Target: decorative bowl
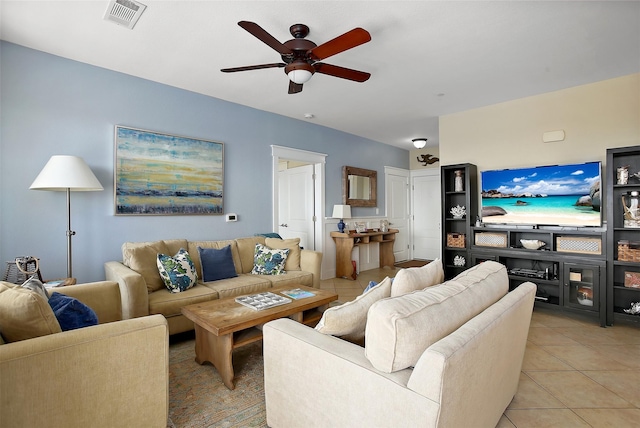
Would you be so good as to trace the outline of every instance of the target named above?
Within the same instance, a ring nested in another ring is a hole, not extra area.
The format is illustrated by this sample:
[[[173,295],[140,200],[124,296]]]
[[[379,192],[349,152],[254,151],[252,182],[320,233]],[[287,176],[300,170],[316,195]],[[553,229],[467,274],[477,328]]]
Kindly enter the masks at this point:
[[[546,245],[546,243],[542,241],[538,240],[533,240],[521,239],[520,241],[523,247],[527,249],[536,250]]]

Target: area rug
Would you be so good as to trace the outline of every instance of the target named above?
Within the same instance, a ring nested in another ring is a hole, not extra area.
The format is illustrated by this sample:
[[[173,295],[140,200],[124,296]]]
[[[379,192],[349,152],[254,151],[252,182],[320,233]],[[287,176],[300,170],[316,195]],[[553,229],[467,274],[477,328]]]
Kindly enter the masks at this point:
[[[172,337],[169,350],[170,357],[169,378],[170,401],[169,406],[169,427],[181,428],[186,427],[196,428],[223,427],[266,427],[266,417],[264,391],[263,370],[262,341],[239,348],[233,352],[233,361],[236,388],[230,391],[223,383],[215,367],[208,363],[201,365],[195,362],[195,340],[191,338]]]
[[[395,267],[404,268],[421,267],[429,263],[431,261],[429,260],[411,260],[409,261],[401,262],[395,264]]]

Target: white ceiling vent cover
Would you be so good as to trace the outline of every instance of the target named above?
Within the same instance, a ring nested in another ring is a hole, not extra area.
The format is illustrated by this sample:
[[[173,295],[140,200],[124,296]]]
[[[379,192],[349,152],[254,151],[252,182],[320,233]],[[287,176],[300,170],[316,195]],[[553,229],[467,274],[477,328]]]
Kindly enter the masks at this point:
[[[128,0],[111,0],[109,3],[104,15],[104,19],[126,27],[132,30],[143,12],[147,6],[141,3]]]

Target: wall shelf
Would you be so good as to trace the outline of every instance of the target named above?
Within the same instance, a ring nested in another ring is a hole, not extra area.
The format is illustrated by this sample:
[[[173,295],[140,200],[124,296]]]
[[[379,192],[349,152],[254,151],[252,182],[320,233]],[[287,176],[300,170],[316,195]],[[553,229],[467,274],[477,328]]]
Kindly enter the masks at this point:
[[[477,177],[478,175],[476,166],[471,164],[446,165],[441,167],[442,221],[442,254],[445,279],[450,279],[471,266],[471,255],[470,248],[471,225],[478,212]],[[465,238],[464,247],[454,247],[447,244],[447,238],[448,234],[464,234]],[[464,206],[467,214],[462,218],[454,218],[449,210],[457,205]],[[462,190],[456,190],[456,171],[462,171]],[[464,258],[464,264],[458,266],[454,264],[455,257]]]
[[[606,198],[608,230],[607,237],[607,243],[608,253],[607,260],[606,319],[607,325],[612,325],[617,321],[627,321],[640,323],[640,315],[625,314],[624,309],[629,309],[632,302],[640,302],[640,288],[624,287],[625,272],[640,273],[640,262],[618,260],[618,241],[625,240],[636,242],[640,242],[640,228],[634,228],[624,227],[624,211],[622,203],[622,196],[632,191],[640,191],[640,180],[630,176],[626,184],[617,184],[617,168],[627,166],[630,173],[640,172],[640,146],[630,146],[632,147],[613,148],[607,150],[607,187]]]

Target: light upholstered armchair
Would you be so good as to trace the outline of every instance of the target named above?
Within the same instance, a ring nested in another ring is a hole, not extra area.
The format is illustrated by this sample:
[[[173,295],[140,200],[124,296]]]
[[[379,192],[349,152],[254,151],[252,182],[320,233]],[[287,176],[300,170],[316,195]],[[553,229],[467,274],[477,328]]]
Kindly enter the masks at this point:
[[[160,315],[139,318],[122,321],[121,299],[118,284],[109,281],[58,288],[54,290],[76,298],[93,309],[98,317],[99,325],[47,335],[0,345],[0,426],[7,427],[166,427],[168,412],[168,330],[166,320]]]

